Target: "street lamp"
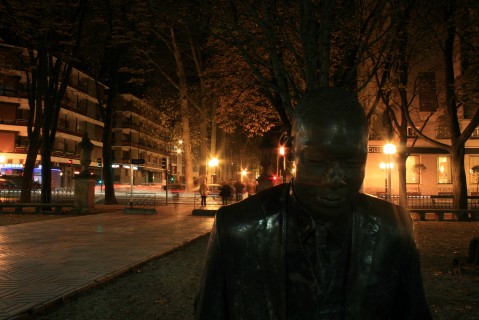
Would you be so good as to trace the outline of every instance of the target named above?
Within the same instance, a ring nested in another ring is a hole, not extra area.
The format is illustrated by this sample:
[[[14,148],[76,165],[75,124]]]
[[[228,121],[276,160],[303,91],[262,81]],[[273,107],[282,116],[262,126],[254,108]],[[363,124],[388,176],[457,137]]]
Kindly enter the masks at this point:
[[[176,151],[177,153],[177,172],[178,176],[182,175],[182,156],[181,158],[182,150],[179,148],[178,147]],[[180,141],[181,143],[181,140]]]
[[[280,146],[278,150],[277,160],[276,169],[276,177],[278,177],[281,175],[283,178],[284,181],[285,177],[285,172],[286,168],[285,159],[285,147],[281,145]],[[280,157],[283,157],[283,161],[282,172],[279,169],[279,161]]]
[[[241,174],[243,177],[247,175],[247,169],[243,169],[241,172]]]
[[[218,166],[219,162],[220,161],[216,158],[213,158],[209,160],[208,165],[213,168],[212,179],[211,179],[213,183],[216,183],[215,179],[216,177],[216,167]]]
[[[396,152],[396,147],[395,145],[391,143],[386,143],[383,148],[383,152],[387,155],[387,163],[386,167],[387,173],[387,200],[391,202],[391,170],[393,166],[393,164],[391,161],[391,155],[395,154]]]

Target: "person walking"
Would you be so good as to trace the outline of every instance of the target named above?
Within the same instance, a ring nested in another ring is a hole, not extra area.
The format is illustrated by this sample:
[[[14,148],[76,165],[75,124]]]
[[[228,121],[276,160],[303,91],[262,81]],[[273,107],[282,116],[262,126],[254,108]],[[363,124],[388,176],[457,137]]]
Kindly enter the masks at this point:
[[[228,183],[224,182],[223,181],[222,186],[219,195],[222,199],[222,203],[223,205],[227,205],[228,203],[228,201],[231,197],[231,188]]]
[[[249,197],[255,194],[256,192],[256,182],[255,184],[254,180],[249,180],[246,186],[246,189],[248,196]]]
[[[245,186],[244,185],[241,181],[242,180],[238,180],[235,184],[234,186],[235,188],[236,197],[236,201],[238,201],[242,200],[243,191]]]
[[[207,179],[205,178],[201,183],[200,185],[199,192],[201,196],[201,206],[206,206],[206,198],[208,194],[209,190],[207,183]]]

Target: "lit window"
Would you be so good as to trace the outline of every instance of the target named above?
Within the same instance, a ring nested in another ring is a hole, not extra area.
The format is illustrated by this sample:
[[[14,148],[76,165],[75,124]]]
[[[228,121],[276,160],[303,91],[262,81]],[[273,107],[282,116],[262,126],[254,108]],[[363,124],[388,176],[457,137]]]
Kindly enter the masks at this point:
[[[406,183],[411,184],[419,184],[421,181],[421,173],[425,167],[423,166],[425,165],[420,164],[420,159],[418,155],[411,155],[407,158],[406,163]]]
[[[450,157],[448,156],[438,156],[438,167],[437,171],[438,177],[438,183],[441,184],[448,184],[452,183],[451,174],[451,170]]]
[[[479,184],[479,156],[469,156],[469,165],[470,171],[469,169],[470,177],[470,183],[477,184]]]

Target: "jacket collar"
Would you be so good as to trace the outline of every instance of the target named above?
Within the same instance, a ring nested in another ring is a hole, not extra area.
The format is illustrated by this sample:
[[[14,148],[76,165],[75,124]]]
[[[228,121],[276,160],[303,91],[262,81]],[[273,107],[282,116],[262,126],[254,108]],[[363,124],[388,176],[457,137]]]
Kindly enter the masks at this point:
[[[263,219],[258,221],[257,246],[258,267],[263,273],[263,287],[265,298],[265,302],[269,311],[270,319],[286,319],[286,290],[285,245],[287,226],[287,212],[290,187],[288,183],[275,187],[272,194],[262,200],[261,205]],[[346,294],[346,308],[349,315],[360,314],[361,302],[356,298],[364,296],[371,268],[375,258],[375,250],[379,228],[379,220],[375,215],[370,214],[371,204],[367,197],[360,193],[354,203],[354,208],[352,232],[352,240],[349,273]]]

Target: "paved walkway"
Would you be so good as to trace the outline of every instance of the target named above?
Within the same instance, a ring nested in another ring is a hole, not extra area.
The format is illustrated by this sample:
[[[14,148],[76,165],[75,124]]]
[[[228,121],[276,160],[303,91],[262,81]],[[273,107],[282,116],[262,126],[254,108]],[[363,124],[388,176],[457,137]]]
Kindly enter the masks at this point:
[[[185,244],[208,232],[211,228],[213,221],[212,217],[192,216],[192,206],[182,205],[157,207],[158,213],[153,215],[135,214],[126,214],[121,211],[122,207],[97,207],[101,213],[89,215],[27,223],[0,227],[0,319],[19,319],[28,312],[39,312],[64,299],[116,277],[136,266]]]

